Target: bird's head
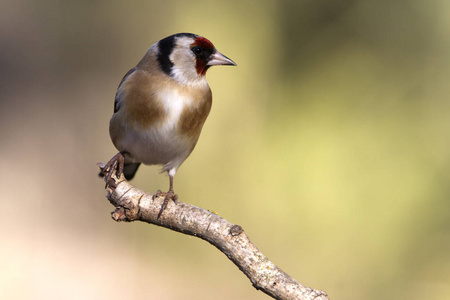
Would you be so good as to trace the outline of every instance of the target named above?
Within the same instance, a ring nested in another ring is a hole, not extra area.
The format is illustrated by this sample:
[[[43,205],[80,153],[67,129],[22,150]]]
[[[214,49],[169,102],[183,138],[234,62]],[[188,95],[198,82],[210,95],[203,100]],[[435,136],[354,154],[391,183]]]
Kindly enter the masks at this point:
[[[237,65],[230,59],[220,53],[208,39],[191,33],[180,33],[165,38],[161,40],[155,45],[157,48],[157,59],[162,71],[176,80],[184,84],[192,84],[200,81],[204,81],[204,77],[209,67],[216,65]]]

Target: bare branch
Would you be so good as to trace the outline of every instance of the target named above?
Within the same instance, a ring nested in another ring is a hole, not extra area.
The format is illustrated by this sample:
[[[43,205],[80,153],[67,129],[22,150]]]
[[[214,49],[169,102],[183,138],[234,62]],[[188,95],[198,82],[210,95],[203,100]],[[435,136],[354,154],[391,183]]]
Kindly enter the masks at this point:
[[[114,178],[116,184],[108,184],[107,189],[107,198],[116,208],[111,217],[117,221],[141,221],[153,224],[186,234],[198,237],[207,241],[216,247],[228,257],[250,280],[255,288],[276,299],[325,300],[329,298],[325,292],[305,287],[276,266],[253,245],[241,226],[233,224],[213,213],[180,201],[169,203],[159,219],[157,217],[164,198],[156,198],[138,189],[121,177],[120,179]]]

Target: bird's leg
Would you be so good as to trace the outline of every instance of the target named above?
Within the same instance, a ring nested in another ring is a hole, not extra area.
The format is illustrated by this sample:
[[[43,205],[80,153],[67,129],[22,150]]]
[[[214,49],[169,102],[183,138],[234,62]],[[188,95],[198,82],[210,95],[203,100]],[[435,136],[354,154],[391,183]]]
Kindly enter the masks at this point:
[[[173,200],[176,204],[177,198],[178,200],[178,195],[175,194],[173,188],[173,175],[169,175],[170,184],[169,191],[166,193],[164,193],[159,190],[154,196],[164,196],[164,200],[160,210],[158,214],[157,219],[159,219],[167,205],[169,201],[169,200]]]
[[[116,187],[115,182],[111,177],[114,171],[116,172],[116,177],[118,178],[122,175],[124,168],[124,160],[125,162],[124,152],[119,152],[104,166],[100,172],[99,176],[104,176],[106,184],[105,188],[109,185],[113,187]]]

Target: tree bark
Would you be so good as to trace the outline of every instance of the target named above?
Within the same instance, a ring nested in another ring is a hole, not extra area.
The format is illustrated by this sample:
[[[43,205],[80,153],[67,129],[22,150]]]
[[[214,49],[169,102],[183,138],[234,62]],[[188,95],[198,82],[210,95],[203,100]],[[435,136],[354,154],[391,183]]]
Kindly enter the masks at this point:
[[[279,268],[258,250],[252,243],[241,226],[233,224],[211,212],[180,201],[174,202],[170,201],[159,219],[157,217],[163,201],[161,197],[152,198],[154,196],[138,189],[125,180],[123,176],[119,178],[113,177],[115,184],[107,184],[107,198],[116,208],[111,217],[116,221],[141,221],[160,226],[176,231],[201,238],[209,242],[221,251],[249,278],[255,288],[276,299],[325,300],[329,298],[325,292],[306,287],[302,285]]]

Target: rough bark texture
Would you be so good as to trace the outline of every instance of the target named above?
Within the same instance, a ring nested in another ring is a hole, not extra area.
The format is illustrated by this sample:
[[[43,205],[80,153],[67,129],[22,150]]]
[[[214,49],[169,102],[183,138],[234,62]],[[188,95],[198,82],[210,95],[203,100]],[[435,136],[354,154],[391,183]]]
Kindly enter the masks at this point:
[[[216,247],[228,257],[250,280],[255,288],[276,299],[324,300],[329,298],[325,292],[305,287],[280,269],[259,251],[251,242],[241,226],[233,224],[213,213],[180,201],[175,202],[171,201],[158,220],[157,217],[162,204],[163,198],[152,199],[152,195],[146,193],[136,188],[121,177],[120,179],[114,178],[117,184],[107,185],[107,198],[116,208],[111,217],[117,221],[141,221],[161,226],[183,233],[198,237],[207,241]]]

